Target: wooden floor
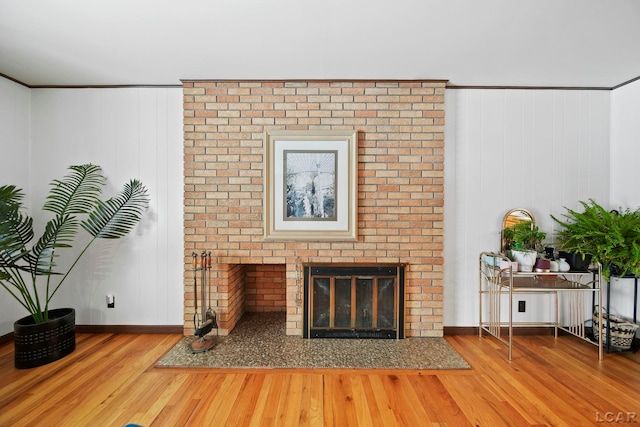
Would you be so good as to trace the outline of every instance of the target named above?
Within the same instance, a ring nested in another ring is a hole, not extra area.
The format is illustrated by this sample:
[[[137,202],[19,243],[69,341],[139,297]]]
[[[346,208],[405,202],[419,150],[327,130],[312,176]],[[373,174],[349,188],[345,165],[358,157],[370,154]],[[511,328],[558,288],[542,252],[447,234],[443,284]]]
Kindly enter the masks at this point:
[[[629,353],[605,354],[604,361],[598,362],[595,347],[571,337],[517,336],[513,362],[508,362],[506,348],[490,337],[452,336],[446,338],[472,366],[471,370],[448,371],[260,370],[230,370],[155,368],[154,363],[181,338],[176,335],[137,335],[79,334],[76,352],[58,362],[31,370],[16,370],[13,366],[13,344],[0,346],[0,426],[122,426],[131,423],[147,426],[323,425],[330,426],[430,426],[523,426],[536,425],[580,426],[610,424],[640,424],[640,355]]]

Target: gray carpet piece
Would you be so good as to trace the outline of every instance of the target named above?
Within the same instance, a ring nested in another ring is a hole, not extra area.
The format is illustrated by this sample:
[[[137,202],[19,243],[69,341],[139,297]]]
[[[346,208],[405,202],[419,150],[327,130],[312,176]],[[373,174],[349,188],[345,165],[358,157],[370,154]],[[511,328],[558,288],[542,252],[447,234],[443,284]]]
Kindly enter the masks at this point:
[[[392,369],[426,370],[439,369],[470,369],[469,364],[442,338],[408,338],[399,340],[387,339],[308,339],[285,335],[285,313],[247,313],[227,337],[216,337],[217,344],[210,351],[193,354],[188,345],[198,337],[185,337],[157,362],[156,367],[245,368],[311,368]]]

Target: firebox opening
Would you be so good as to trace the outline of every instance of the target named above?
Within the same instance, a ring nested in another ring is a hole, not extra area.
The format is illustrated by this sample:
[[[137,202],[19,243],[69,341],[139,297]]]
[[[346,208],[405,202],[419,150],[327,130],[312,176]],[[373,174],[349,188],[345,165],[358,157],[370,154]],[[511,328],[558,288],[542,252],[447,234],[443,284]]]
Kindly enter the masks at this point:
[[[282,264],[244,264],[245,274],[245,292],[244,311],[253,313],[258,312],[286,312],[286,265]]]
[[[331,264],[304,265],[304,291],[303,338],[386,338],[393,339],[404,338],[404,265],[362,264],[345,265]]]
[[[245,313],[286,312],[286,265],[282,264],[223,264],[221,285],[212,287],[213,305],[216,309],[218,317],[218,335],[228,335]]]

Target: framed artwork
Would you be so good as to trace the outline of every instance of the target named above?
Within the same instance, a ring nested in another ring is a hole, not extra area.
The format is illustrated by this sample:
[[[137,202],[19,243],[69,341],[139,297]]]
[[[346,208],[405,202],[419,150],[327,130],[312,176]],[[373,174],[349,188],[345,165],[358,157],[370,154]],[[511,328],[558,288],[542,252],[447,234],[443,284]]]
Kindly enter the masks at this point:
[[[265,132],[265,195],[264,236],[266,240],[344,241],[357,239],[357,131],[323,131],[319,130],[299,131],[276,130]]]

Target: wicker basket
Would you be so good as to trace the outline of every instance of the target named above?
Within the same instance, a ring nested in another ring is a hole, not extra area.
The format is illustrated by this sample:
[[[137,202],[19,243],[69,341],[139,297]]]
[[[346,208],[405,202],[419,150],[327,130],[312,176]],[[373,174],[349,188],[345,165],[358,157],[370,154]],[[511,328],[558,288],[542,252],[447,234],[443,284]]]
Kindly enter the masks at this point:
[[[610,346],[620,349],[625,350],[629,349],[631,346],[635,337],[636,332],[639,326],[624,319],[603,312],[603,328],[602,333],[603,339],[603,343],[607,344],[607,318],[609,319],[610,329]],[[598,333],[600,328],[597,310],[592,314],[593,324],[593,331],[596,342],[598,339]]]

